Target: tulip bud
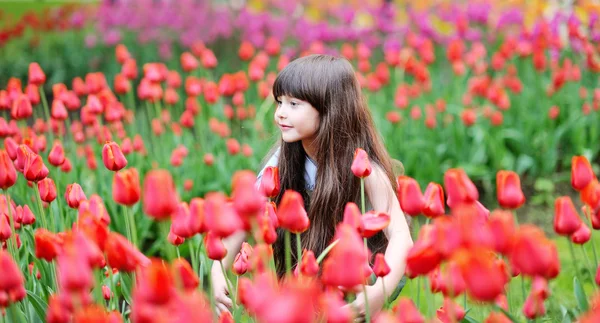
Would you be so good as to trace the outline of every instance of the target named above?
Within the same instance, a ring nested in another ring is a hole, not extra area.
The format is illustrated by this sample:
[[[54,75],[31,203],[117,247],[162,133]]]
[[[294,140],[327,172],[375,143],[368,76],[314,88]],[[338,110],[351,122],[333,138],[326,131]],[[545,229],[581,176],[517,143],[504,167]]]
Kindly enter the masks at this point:
[[[591,166],[587,158],[583,156],[572,156],[571,175],[571,185],[575,190],[579,191],[585,188],[595,177]]]
[[[555,202],[555,207],[554,228],[555,232],[560,235],[570,235],[577,231],[582,224],[582,222],[578,215],[574,205],[570,197],[568,196],[564,196],[556,199]]]
[[[436,183],[430,182],[426,189],[423,197],[424,201],[422,212],[426,217],[434,218],[445,214],[445,204],[444,193],[441,185]]]
[[[407,176],[399,176],[397,179],[397,192],[400,205],[403,211],[409,215],[413,216],[417,216],[421,213],[425,202],[418,183],[415,179]]]
[[[300,193],[288,189],[284,194],[281,200],[277,214],[279,226],[288,230],[293,233],[302,233],[308,229],[310,222],[304,206],[304,202]]]
[[[17,176],[15,168],[13,163],[7,151],[2,149],[0,152],[0,188],[5,190],[12,186],[16,183]]]
[[[127,160],[121,150],[117,143],[113,142],[107,142],[104,146],[102,152],[102,157],[104,164],[106,168],[112,171],[118,171],[124,168],[127,164]]]
[[[512,209],[516,209],[520,207],[525,201],[525,197],[522,191],[520,183],[520,178],[515,172],[502,170],[498,172],[496,177],[497,181],[497,197],[500,205],[505,208]]]
[[[138,172],[136,168],[130,168],[117,172],[114,174],[112,190],[113,194],[113,198],[115,202],[122,205],[131,206],[138,202],[140,198],[140,192],[141,190],[139,180],[139,176]]]
[[[77,209],[82,201],[86,201],[87,199],[83,190],[79,184],[75,183],[71,184],[68,184],[66,188],[65,194],[65,198],[69,207],[76,209]]]
[[[176,211],[179,199],[174,184],[171,174],[167,170],[157,169],[148,172],[145,177],[143,189],[143,207],[146,214],[158,220],[162,220],[167,219]]]
[[[356,177],[363,178],[369,176],[372,170],[368,155],[363,149],[357,148],[355,151],[353,162],[351,166],[351,170]]]

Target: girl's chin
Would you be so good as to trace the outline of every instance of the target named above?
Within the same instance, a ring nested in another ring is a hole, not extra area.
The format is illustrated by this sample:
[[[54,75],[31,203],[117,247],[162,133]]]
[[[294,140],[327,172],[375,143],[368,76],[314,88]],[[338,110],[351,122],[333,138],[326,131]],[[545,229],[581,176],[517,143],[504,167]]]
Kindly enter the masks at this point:
[[[291,143],[299,141],[299,139],[297,137],[293,136],[282,135],[282,140],[287,143]]]

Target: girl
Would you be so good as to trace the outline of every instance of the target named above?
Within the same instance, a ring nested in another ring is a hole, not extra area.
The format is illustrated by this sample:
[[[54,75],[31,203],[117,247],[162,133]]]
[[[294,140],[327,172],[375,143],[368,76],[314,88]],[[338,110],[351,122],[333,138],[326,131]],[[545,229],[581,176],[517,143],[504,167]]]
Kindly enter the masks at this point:
[[[345,206],[349,202],[360,204],[360,179],[354,176],[350,168],[356,148],[363,148],[370,157],[373,168],[371,175],[365,178],[365,187],[368,209],[389,213],[392,220],[386,229],[368,240],[368,245],[373,254],[383,252],[392,272],[384,278],[386,286],[398,286],[404,274],[406,255],[413,243],[409,231],[408,225],[395,194],[395,179],[390,158],[376,130],[369,110],[363,97],[360,86],[352,66],[346,59],[325,55],[311,55],[294,60],[285,67],[276,78],[273,88],[273,93],[277,106],[273,117],[281,132],[281,139],[271,152],[265,166],[278,166],[280,178],[280,193],[275,200],[278,205],[285,190],[292,189],[302,194],[310,222],[310,227],[302,236],[302,247],[313,251],[318,256],[332,240],[336,225],[342,221]],[[214,291],[219,312],[231,307],[231,300],[227,297],[226,284],[219,264],[212,267]],[[382,278],[366,288],[371,313],[381,310],[386,298],[394,292],[393,288],[386,288],[387,295],[383,295]],[[277,242],[273,245],[276,267],[280,277],[285,270],[283,232],[278,232]],[[244,238],[244,234],[237,234],[224,243],[229,252],[224,262],[225,266],[230,266]],[[361,314],[365,313],[364,295],[357,295],[356,301],[351,305]],[[258,185],[264,168],[258,175]]]

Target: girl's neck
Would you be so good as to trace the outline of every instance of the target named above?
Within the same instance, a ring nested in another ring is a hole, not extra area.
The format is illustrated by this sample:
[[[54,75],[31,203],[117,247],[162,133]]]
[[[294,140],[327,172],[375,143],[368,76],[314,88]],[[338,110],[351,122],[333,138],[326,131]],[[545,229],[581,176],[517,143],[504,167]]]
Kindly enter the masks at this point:
[[[302,142],[303,147],[307,155],[311,160],[316,161],[316,155],[315,150],[312,144],[314,140],[310,139],[303,139]]]

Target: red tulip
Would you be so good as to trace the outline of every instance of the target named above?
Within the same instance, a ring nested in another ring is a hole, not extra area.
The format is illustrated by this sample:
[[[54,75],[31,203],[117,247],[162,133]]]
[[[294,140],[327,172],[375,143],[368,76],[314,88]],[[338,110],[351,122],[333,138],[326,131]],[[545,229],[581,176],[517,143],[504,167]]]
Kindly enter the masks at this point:
[[[262,240],[266,244],[273,244],[277,240],[277,236],[276,227],[278,225],[278,221],[276,217],[276,213],[274,205],[274,201],[266,205],[265,214],[258,217],[258,229],[255,233],[255,239],[259,241]]]
[[[463,319],[466,314],[464,309],[460,305],[456,303],[450,298],[446,297],[441,308],[436,311],[436,317],[443,323],[459,322]]]
[[[445,297],[452,297],[460,295],[465,291],[466,287],[461,271],[458,265],[455,261],[449,261],[443,269],[439,267],[428,275],[431,281],[431,289],[433,293],[441,291]]]
[[[575,190],[579,191],[585,188],[595,177],[591,166],[589,162],[585,156],[572,156],[571,173],[571,185]]]
[[[346,305],[340,293],[333,291],[327,291],[322,294],[320,299],[321,307],[325,313],[326,318],[328,322],[332,323],[337,322],[351,322],[353,317],[352,309],[348,306],[343,306]]]
[[[183,52],[180,57],[180,61],[182,68],[185,72],[190,72],[196,69],[199,65],[199,63],[197,59],[189,52]]]
[[[13,186],[16,182],[17,176],[15,168],[13,163],[8,154],[6,150],[2,149],[0,152],[0,187],[4,190],[8,189],[8,188]]]
[[[160,169],[156,169],[148,172],[145,177],[143,189],[143,208],[145,213],[156,220],[162,220],[167,219],[176,211],[179,199],[171,174],[166,170]]]
[[[574,205],[570,197],[568,196],[563,196],[555,199],[555,207],[554,228],[555,232],[560,235],[570,235],[577,231],[582,224],[582,222],[578,215]]]
[[[356,177],[363,178],[369,176],[372,170],[368,155],[363,149],[357,148],[355,152],[353,162],[351,166],[351,170]]]
[[[265,202],[261,194],[255,185],[256,181],[256,177],[254,173],[250,171],[239,171],[234,174],[232,182],[232,194],[233,204],[235,209],[245,222],[249,222],[249,218],[256,217],[261,212]]]
[[[532,320],[536,318],[545,315],[546,311],[544,304],[544,299],[537,295],[532,293],[531,292],[525,301],[523,308],[523,313],[528,319]]]
[[[405,176],[399,176],[397,179],[397,192],[400,205],[403,211],[409,215],[414,216],[419,215],[422,211],[425,201],[421,192],[420,187],[417,181],[411,177]]]
[[[247,272],[249,264],[248,263],[249,261],[248,256],[241,252],[236,255],[233,265],[233,273],[239,276],[242,275]]]
[[[56,120],[60,120],[63,121],[67,119],[68,117],[68,112],[66,108],[64,102],[59,99],[54,99],[52,103],[51,110],[51,117]]]
[[[111,267],[124,272],[130,272],[135,271],[138,266],[147,266],[150,264],[150,260],[132,245],[126,238],[119,234],[111,231],[108,236],[105,247],[107,262]]]
[[[324,284],[331,286],[340,286],[350,290],[357,285],[365,283],[365,276],[364,265],[367,261],[367,255],[362,240],[354,228],[341,222],[337,227],[334,240],[339,240],[335,247],[331,251],[323,265],[323,269],[322,280]]]
[[[127,161],[125,157],[117,143],[113,142],[107,142],[104,146],[102,152],[102,157],[104,164],[106,168],[112,171],[118,171],[122,169],[127,165]]]
[[[505,208],[512,209],[516,209],[523,205],[525,201],[525,197],[522,191],[519,176],[515,172],[502,170],[498,172],[496,177],[497,181],[497,197],[500,205]]]
[[[65,194],[65,198],[67,202],[68,206],[75,209],[78,208],[81,202],[87,200],[87,198],[80,185],[76,183],[72,183],[74,184],[68,184],[66,188]]]
[[[389,214],[382,212],[369,211],[361,217],[361,227],[362,231],[360,232],[364,238],[369,238],[371,237],[388,226],[391,220],[391,218]]]
[[[424,323],[425,319],[416,307],[413,301],[409,298],[404,297],[400,297],[398,301],[394,307],[394,311],[399,322],[404,323]]]
[[[502,253],[506,255],[510,253],[511,242],[516,229],[515,228],[514,219],[512,213],[508,211],[500,210],[496,210],[491,213],[487,226],[488,225],[490,232],[493,237],[495,247],[494,248],[497,252]]]
[[[50,203],[55,200],[57,196],[57,192],[56,187],[52,179],[48,177],[37,183],[38,188],[41,200],[47,203]]]
[[[364,228],[363,226],[362,215],[357,205],[353,202],[348,202],[345,207],[344,212],[343,219],[343,223],[345,223],[356,229],[358,233],[363,232]]]
[[[17,153],[17,158],[15,162],[15,165],[18,170],[23,173],[24,177],[29,181],[36,182],[43,179],[48,176],[49,172],[48,168],[44,164],[42,158],[34,152],[26,145],[23,144],[18,147]]]
[[[2,307],[7,307],[8,303],[12,303],[20,301],[26,296],[26,292],[24,288],[24,276],[16,263],[8,253],[0,249],[0,270],[2,274],[0,278],[0,294],[4,294],[4,299],[0,299],[0,303]]]
[[[30,84],[39,85],[37,86],[44,84],[46,80],[46,77],[43,71],[40,66],[37,62],[33,62],[29,64],[29,66],[28,75]]]
[[[303,275],[309,277],[316,277],[319,271],[319,265],[313,252],[314,251],[308,250],[304,250],[304,252],[301,259],[300,270],[302,274]]]
[[[304,206],[303,198],[299,193],[288,189],[283,195],[278,209],[277,216],[279,222],[279,226],[293,233],[301,233],[305,231],[309,228],[310,222]]]
[[[498,297],[504,290],[504,286],[507,282],[507,278],[503,268],[499,267],[495,260],[494,254],[488,250],[481,248],[469,249],[461,249],[454,253],[453,259],[458,265],[461,271],[468,293],[475,299],[481,301],[492,301]]]
[[[239,216],[236,212],[231,202],[228,202],[224,194],[212,192],[207,194],[206,193],[204,204],[204,213],[206,228],[216,236],[219,238],[223,238],[228,237],[243,227],[243,223]]]
[[[462,203],[468,203],[476,201],[479,199],[479,194],[475,186],[462,169],[449,169],[444,175],[444,182],[445,190],[448,196],[448,204],[451,208],[455,205]]]
[[[260,188],[260,192],[262,192],[266,197],[270,198],[274,198],[279,194],[280,188],[280,183],[278,167],[268,166],[270,167],[266,167],[261,178]]]
[[[118,172],[115,172],[113,180],[113,184],[112,188],[113,198],[115,202],[122,205],[131,206],[138,202],[140,198],[140,192],[141,190],[139,180],[139,176],[138,172],[136,168],[129,168]]]
[[[428,184],[423,197],[424,201],[422,212],[424,215],[430,218],[434,218],[445,214],[445,204],[444,193],[441,185],[436,183],[432,182]]]
[[[375,273],[376,277],[383,277],[387,276],[390,272],[391,270],[389,266],[385,260],[385,255],[381,253],[377,253],[379,254],[376,254],[375,260],[373,268],[373,272]]]
[[[406,263],[406,267],[407,275],[412,278],[418,276],[427,274],[436,268],[442,260],[442,254],[435,247],[436,242],[434,237],[436,233],[433,225],[426,225],[421,228],[418,239],[408,253]]]
[[[577,231],[574,232],[570,237],[572,242],[576,244],[580,244],[582,245],[589,241],[591,237],[591,231],[587,226],[585,223],[582,223]]]
[[[13,101],[13,105],[11,111],[11,117],[16,120],[21,120],[26,119],[31,116],[33,112],[31,103],[29,99],[26,94],[20,94],[17,99]]]
[[[10,222],[11,221],[8,215],[3,214],[1,215],[0,216],[0,242],[3,242],[9,239],[12,235],[12,231],[11,227]]]
[[[580,198],[584,203],[588,205],[593,209],[597,209],[600,205],[600,182],[594,178],[584,189],[580,191]]]
[[[36,258],[43,259],[49,262],[56,258],[59,253],[61,248],[62,240],[59,236],[43,228],[40,228],[35,231],[35,254]]]
[[[205,236],[204,242],[206,247],[207,255],[210,259],[219,261],[226,257],[227,251],[220,237],[211,231],[209,231]]]
[[[27,204],[21,209],[22,214],[22,218],[21,223],[24,225],[31,225],[35,223],[36,222],[36,218],[35,216]]]
[[[58,141],[55,141],[51,150],[48,157],[48,160],[52,166],[58,167],[64,163],[66,158],[65,154],[64,149],[60,141],[56,140]]]
[[[532,225],[525,224],[520,226],[514,236],[511,249],[512,250],[509,256],[511,267],[522,274],[532,277],[539,276],[547,278],[553,278],[557,276],[560,270],[560,264],[557,249],[554,243],[550,240],[546,238],[542,230]]]

